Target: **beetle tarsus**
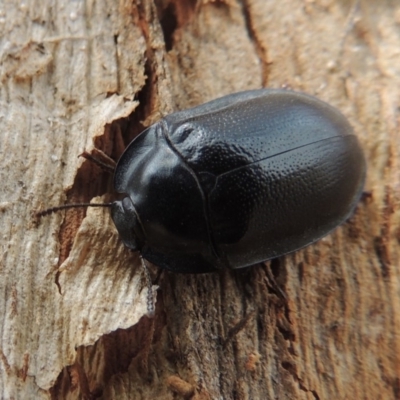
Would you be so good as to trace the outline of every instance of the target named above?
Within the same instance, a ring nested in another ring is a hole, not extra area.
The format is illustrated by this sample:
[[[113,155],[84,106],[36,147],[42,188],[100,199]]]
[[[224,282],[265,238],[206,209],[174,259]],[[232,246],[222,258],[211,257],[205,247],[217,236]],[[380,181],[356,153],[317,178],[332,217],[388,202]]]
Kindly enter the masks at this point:
[[[276,281],[273,272],[272,272],[270,263],[265,263],[266,270],[268,283],[270,287],[274,290],[277,295],[285,304],[288,302],[288,298],[285,292],[284,291]]]
[[[140,257],[144,272],[147,286],[148,290],[147,295],[147,314],[150,318],[154,317],[155,313],[154,299],[152,286],[152,282],[149,270],[145,262],[144,258],[141,256]]]

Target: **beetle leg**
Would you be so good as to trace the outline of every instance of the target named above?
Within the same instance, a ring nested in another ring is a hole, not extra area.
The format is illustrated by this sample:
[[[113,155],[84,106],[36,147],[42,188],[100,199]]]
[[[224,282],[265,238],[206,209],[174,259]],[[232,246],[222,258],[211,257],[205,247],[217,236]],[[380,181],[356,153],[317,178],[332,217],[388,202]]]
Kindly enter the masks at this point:
[[[148,290],[147,297],[147,309],[148,313],[147,314],[150,318],[154,317],[155,311],[154,300],[152,286],[152,282],[149,270],[143,257],[140,254],[140,257],[144,272],[147,286]]]
[[[278,297],[285,303],[289,302],[288,301],[286,293],[284,291],[276,281],[274,276],[272,272],[270,262],[269,262],[264,263],[264,264],[266,268],[267,278],[267,283],[269,284],[270,288],[274,290]]]
[[[104,170],[109,172],[114,173],[115,168],[116,166],[116,162],[103,152],[102,151],[98,149],[94,149],[93,152],[97,154],[94,156],[91,154],[85,151],[81,154],[79,156],[91,161],[102,168]]]

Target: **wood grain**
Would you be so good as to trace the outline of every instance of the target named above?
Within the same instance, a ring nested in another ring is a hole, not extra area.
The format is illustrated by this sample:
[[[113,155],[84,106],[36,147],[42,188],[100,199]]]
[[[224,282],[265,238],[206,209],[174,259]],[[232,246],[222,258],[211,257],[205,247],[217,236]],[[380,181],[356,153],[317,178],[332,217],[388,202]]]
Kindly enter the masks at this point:
[[[400,155],[399,105],[400,93],[400,6],[396,0],[283,0],[276,2],[261,0],[143,0],[54,2],[30,0],[22,3],[6,2],[0,8],[0,183],[0,216],[2,231],[0,238],[0,398],[109,399],[400,399]],[[124,250],[106,209],[77,210],[49,216],[35,224],[33,212],[70,201],[112,201],[112,177],[78,155],[96,147],[117,160],[125,145],[140,131],[164,115],[232,92],[264,86],[276,88],[284,86],[315,95],[339,108],[349,118],[365,150],[368,163],[367,194],[350,220],[322,241],[296,253],[249,269],[194,276],[173,274],[153,267],[151,271],[157,296],[155,319],[146,318],[146,286],[138,255]],[[286,293],[287,302],[282,301],[277,285]]]

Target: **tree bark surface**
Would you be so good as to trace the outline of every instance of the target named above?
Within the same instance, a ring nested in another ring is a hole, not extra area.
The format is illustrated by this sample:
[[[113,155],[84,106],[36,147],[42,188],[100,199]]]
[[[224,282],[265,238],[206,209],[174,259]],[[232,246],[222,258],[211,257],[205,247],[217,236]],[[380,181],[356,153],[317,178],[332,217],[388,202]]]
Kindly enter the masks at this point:
[[[349,399],[400,399],[400,145],[399,115],[400,87],[400,3],[395,0],[278,0],[155,0],[41,1],[29,0],[25,2],[4,2],[0,7],[0,214],[2,233],[0,237],[0,399]],[[326,238],[296,253],[251,268],[200,275],[181,275],[150,267],[156,295],[156,316],[147,318],[147,288],[139,257],[124,248],[106,208],[76,209],[35,220],[34,213],[48,207],[73,202],[112,202],[112,177],[79,155],[97,148],[115,160],[138,133],[162,116],[237,91],[265,87],[278,88],[283,86],[307,92],[337,107],[349,118],[364,148],[368,166],[366,192],[353,217]],[[281,289],[288,301],[282,301]]]

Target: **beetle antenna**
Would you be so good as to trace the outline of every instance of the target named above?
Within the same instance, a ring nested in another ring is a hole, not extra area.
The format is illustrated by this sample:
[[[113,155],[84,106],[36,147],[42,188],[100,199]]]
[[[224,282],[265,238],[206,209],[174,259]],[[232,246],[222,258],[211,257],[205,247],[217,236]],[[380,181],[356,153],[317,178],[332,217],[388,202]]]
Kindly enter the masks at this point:
[[[39,212],[35,213],[36,217],[39,218],[57,212],[61,210],[72,208],[77,208],[98,207],[111,207],[113,203],[74,203],[72,204],[67,204],[50,208],[47,209]]]
[[[150,318],[154,317],[155,311],[154,300],[152,286],[152,282],[149,270],[143,257],[141,255],[140,257],[141,261],[144,271],[146,281],[148,290],[147,295],[147,307],[148,315]]]

